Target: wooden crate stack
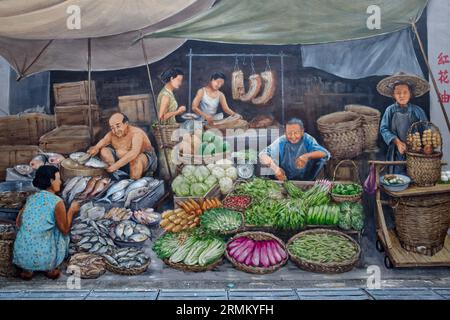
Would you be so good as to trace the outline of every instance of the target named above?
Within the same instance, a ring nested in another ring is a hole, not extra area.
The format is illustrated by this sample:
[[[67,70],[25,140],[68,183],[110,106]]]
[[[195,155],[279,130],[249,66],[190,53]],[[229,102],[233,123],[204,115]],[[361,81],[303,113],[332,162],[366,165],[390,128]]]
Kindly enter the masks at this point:
[[[57,128],[40,138],[40,145],[41,149],[47,152],[55,152],[67,155],[74,152],[81,151],[86,151],[94,141],[98,139],[101,132],[100,123],[100,109],[97,103],[96,94],[95,82],[91,82],[91,108],[89,106],[88,81],[54,84],[53,88],[55,101],[55,119]],[[93,129],[93,137],[91,137],[89,126],[89,108],[91,111],[91,122]]]
[[[151,123],[150,100],[150,95],[146,94],[141,95],[137,95],[123,96],[118,97],[118,102],[120,112],[124,113],[129,119],[130,124],[140,127],[144,129],[150,129]]]
[[[27,164],[31,161],[33,157],[39,153],[39,138],[43,135],[55,128],[55,120],[53,116],[39,113],[31,113],[29,114],[0,117],[0,181],[4,180],[6,176],[6,169],[11,168],[19,164]]]

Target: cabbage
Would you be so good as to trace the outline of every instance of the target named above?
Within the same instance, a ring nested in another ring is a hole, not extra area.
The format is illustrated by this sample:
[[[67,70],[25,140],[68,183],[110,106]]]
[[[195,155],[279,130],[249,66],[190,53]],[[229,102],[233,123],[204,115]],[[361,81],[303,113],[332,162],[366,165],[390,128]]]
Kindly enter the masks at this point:
[[[221,178],[225,177],[225,170],[222,168],[218,166],[215,166],[211,172],[217,179],[221,179]]]
[[[195,171],[195,177],[196,175],[197,182],[202,182],[208,177],[211,175],[210,170],[206,167],[202,165],[200,166],[198,166]]]
[[[211,173],[212,171],[215,166],[214,164],[209,164],[206,166],[210,171]]]
[[[227,169],[233,166],[233,161],[232,161],[228,159],[221,159],[216,162],[216,166],[218,166],[226,170]]]
[[[206,184],[202,183],[195,183],[191,185],[190,190],[190,194],[195,197],[205,196],[208,190],[208,188]]]
[[[219,180],[220,191],[221,189],[222,194],[227,194],[232,191],[233,187],[233,181],[228,177],[224,177]]]
[[[186,165],[182,170],[182,175],[186,178],[190,177],[188,176],[193,176],[195,173],[196,167],[192,165]]]
[[[181,197],[190,195],[190,187],[189,185],[183,176],[179,175],[181,176],[176,177],[172,183],[172,189],[175,193],[176,195]]]
[[[205,179],[204,183],[210,188],[217,184],[218,183],[218,179],[213,175],[211,175],[206,179]]]
[[[238,175],[237,169],[235,167],[231,167],[227,169],[226,169],[225,173],[227,177],[231,178],[233,181],[237,179]]]

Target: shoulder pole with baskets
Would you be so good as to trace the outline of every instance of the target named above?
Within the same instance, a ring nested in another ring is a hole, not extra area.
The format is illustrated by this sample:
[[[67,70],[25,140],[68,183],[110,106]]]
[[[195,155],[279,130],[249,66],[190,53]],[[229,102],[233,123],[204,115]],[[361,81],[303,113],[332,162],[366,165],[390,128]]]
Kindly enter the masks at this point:
[[[408,131],[407,152],[406,151],[407,172],[409,177],[413,180],[414,184],[420,187],[433,186],[439,181],[441,175],[442,143],[442,137],[440,133],[439,128],[432,123],[427,121],[420,121],[411,125]],[[424,128],[431,131],[431,140],[424,139],[420,131],[424,132]],[[427,146],[431,146],[433,150],[431,154],[426,154],[420,153],[422,148]],[[435,134],[439,136],[439,141],[433,139]],[[414,134],[418,134],[417,138],[414,138]],[[434,149],[439,149],[435,153]],[[426,146],[423,142],[428,143]]]
[[[158,115],[157,106],[156,108],[157,103],[153,86],[152,80],[151,73],[148,61],[148,58],[145,46],[144,39],[142,36],[142,31],[141,34],[141,43],[146,66],[150,88],[154,110],[156,115]],[[171,181],[173,178],[173,176],[167,152],[167,148],[163,148],[163,151],[165,156],[167,168],[169,173],[170,179]],[[166,145],[166,142],[164,134],[161,134],[160,139],[161,137],[161,145],[164,146]],[[158,117],[158,121],[157,126],[161,131],[162,124]]]

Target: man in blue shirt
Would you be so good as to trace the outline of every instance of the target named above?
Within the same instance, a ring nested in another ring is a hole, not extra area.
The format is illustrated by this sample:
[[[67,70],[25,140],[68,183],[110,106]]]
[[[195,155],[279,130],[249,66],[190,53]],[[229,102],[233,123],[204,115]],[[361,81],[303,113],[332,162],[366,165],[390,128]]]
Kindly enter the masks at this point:
[[[304,126],[301,120],[293,118],[285,125],[285,134],[278,139],[260,153],[259,158],[262,165],[270,167],[274,173],[276,178],[281,181],[287,180],[314,181],[325,164],[330,158],[330,152],[318,144],[315,138],[304,132]]]

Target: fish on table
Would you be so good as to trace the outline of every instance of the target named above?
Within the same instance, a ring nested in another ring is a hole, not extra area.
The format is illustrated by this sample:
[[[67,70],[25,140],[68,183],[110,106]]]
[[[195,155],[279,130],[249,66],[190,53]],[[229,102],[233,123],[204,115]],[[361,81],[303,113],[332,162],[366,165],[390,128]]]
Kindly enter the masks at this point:
[[[144,186],[139,188],[134,189],[127,194],[124,206],[127,207],[129,207],[132,201],[143,197],[144,196],[150,191],[150,188],[148,186]]]
[[[88,196],[90,198],[92,198],[96,196],[106,189],[107,187],[111,181],[111,179],[109,178],[102,178],[96,182],[94,189]]]
[[[105,196],[97,201],[102,202],[104,201],[110,203],[109,197],[121,191],[124,191],[130,184],[133,180],[132,180],[126,179],[128,180],[123,180],[113,184],[108,190]]]
[[[90,179],[85,189],[81,195],[78,197],[81,199],[87,199],[89,194],[93,191],[95,187],[97,182],[103,178],[100,176],[95,176]]]
[[[71,191],[69,193],[68,199],[68,203],[72,203],[72,202],[78,194],[82,193],[86,188],[88,183],[91,178],[92,177],[82,177],[75,185]]]

